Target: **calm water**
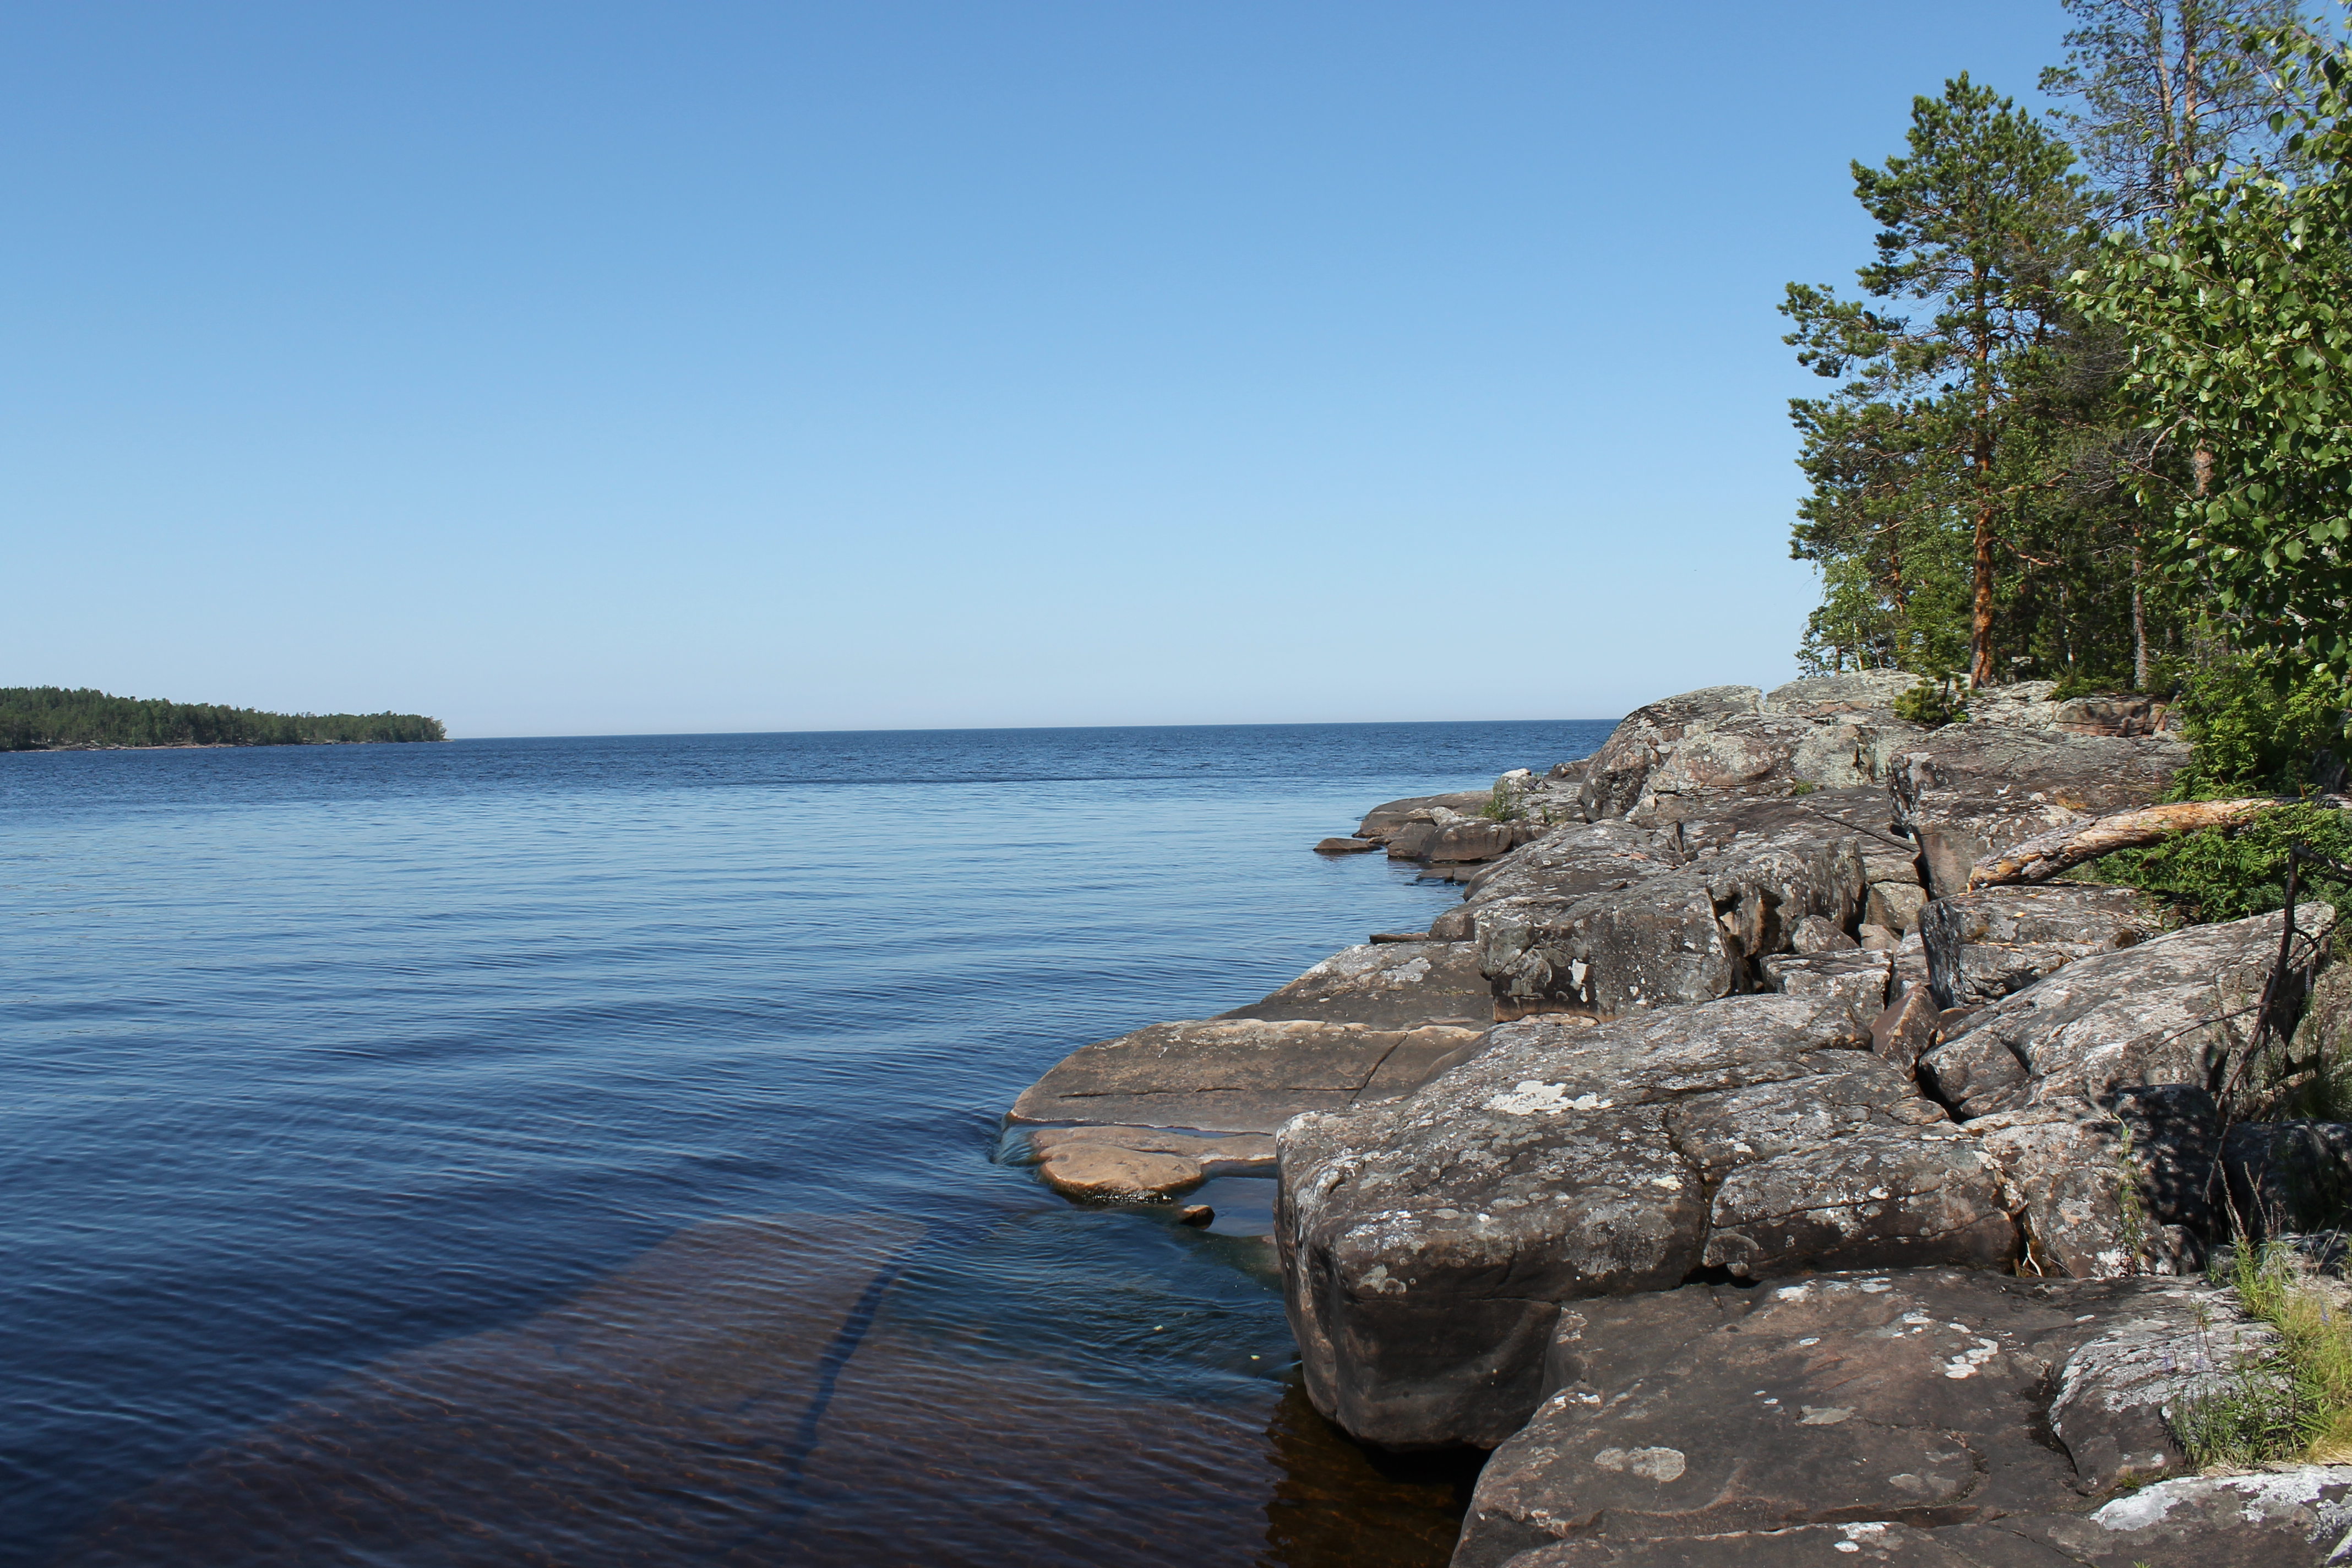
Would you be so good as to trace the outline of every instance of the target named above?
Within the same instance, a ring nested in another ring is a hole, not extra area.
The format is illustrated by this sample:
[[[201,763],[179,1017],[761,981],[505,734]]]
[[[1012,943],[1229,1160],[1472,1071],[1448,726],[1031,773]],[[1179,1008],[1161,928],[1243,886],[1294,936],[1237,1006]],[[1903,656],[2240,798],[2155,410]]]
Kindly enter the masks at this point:
[[[1443,1562],[1464,1475],[1457,1464],[1374,1459],[1338,1438],[1304,1405],[1262,1235],[1270,1183],[1217,1183],[1217,1231],[1067,1205],[993,1154],[1002,1110],[1043,1068],[1087,1040],[1250,1001],[1369,930],[1414,928],[1457,895],[1372,858],[1319,859],[1307,847],[1385,797],[1460,787],[1590,752],[1606,723],[1518,723],[483,741],[429,746],[0,755],[0,1563],[1413,1563]]]

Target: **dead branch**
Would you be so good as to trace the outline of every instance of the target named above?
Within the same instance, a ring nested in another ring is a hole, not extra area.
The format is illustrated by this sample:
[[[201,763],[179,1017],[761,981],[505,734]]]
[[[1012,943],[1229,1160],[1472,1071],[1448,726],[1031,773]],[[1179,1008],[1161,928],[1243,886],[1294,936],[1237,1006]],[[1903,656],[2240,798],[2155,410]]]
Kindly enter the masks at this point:
[[[2295,804],[2292,798],[2255,797],[2237,800],[2176,803],[2114,815],[2044,833],[1984,857],[1970,869],[1968,889],[2042,882],[2074,867],[2121,850],[2142,847],[2210,827],[2233,827],[2273,806]]]

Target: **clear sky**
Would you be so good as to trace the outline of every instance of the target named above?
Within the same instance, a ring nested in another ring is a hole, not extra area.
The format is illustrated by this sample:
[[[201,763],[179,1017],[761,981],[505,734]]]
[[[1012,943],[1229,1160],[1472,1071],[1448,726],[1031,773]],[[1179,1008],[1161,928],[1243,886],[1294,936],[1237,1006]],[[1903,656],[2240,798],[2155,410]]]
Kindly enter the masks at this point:
[[[1602,717],[1696,684],[1788,679],[1812,582],[1785,546],[1798,482],[1784,400],[1820,384],[1793,367],[1774,308],[1787,279],[1849,281],[1869,242],[1845,164],[1898,150],[1911,97],[1959,70],[2021,97],[2060,46],[2057,0],[1459,5],[837,0],[836,4],[90,4],[0,9],[0,679],[286,710],[428,711],[462,735],[999,725]]]

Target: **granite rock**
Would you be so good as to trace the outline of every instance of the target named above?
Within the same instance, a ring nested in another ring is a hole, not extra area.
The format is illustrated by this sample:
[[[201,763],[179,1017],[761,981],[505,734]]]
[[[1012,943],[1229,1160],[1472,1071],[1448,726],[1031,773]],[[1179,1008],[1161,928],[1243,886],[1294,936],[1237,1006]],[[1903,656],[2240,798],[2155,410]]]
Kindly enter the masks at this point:
[[[1483,1027],[1493,1018],[1493,993],[1479,968],[1476,946],[1461,942],[1414,941],[1366,943],[1348,948],[1322,961],[1263,1000],[1220,1015],[1223,1019],[1300,1019],[1363,1024],[1386,1028],[1409,1028],[1432,1024]]]
[[[1817,719],[1852,713],[1891,712],[1896,700],[1917,685],[1919,677],[1904,671],[1883,670],[1853,672],[1801,679],[1780,686],[1761,698],[1758,706],[1761,713]]]
[[[1336,1109],[1404,1094],[1478,1049],[1485,1037],[1475,1029],[1433,1026],[1407,1030],[1381,1029],[1360,1024],[1307,1021],[1206,1020],[1159,1024],[1085,1047],[1065,1058],[1019,1097],[1009,1116],[1013,1124],[1119,1124],[1221,1132],[1271,1132],[1302,1110]]]
[[[1644,706],[1626,717],[1589,761],[1580,784],[1582,815],[1589,820],[1622,816],[1642,800],[1649,774],[1664,754],[1687,735],[1706,731],[1723,720],[1755,713],[1762,694],[1758,688],[1725,685],[1689,692]]]
[[[2084,1114],[2111,1105],[2114,1090],[2126,1086],[2187,1084],[2205,1087],[2234,1029],[2242,1035],[2276,954],[2282,921],[2274,914],[2168,932],[2128,948],[2088,956],[1972,1014],[1919,1063],[1924,1084],[1963,1120],[2047,1104]]]
[[[1559,830],[1517,852],[1471,884],[1468,910],[1458,918],[1475,931],[1482,970],[1493,983],[1500,1017],[1551,1010],[1601,1016],[1718,998],[1762,987],[1759,960],[1790,948],[1791,931],[1803,917],[1816,914],[1839,930],[1851,930],[1860,912],[1863,887],[1858,835],[1798,801],[1726,799],[1682,818],[1650,826],[1616,819]],[[1865,805],[1867,791],[1830,796],[1832,806]]]
[[[1039,1162],[1038,1173],[1048,1185],[1066,1197],[1091,1201],[1134,1201],[1166,1197],[1198,1185],[1206,1176],[1201,1163],[1182,1154],[1139,1151],[1108,1143],[1071,1142],[1055,1148]]]
[[[1547,1359],[1543,1405],[1484,1467],[1454,1560],[1456,1568],[1494,1568],[1555,1542],[1698,1543],[1807,1522],[1853,1521],[1945,1528],[2038,1512],[2072,1513],[2120,1477],[2178,1474],[2186,1460],[2162,1424],[2161,1407],[2200,1386],[2194,1359],[2240,1325],[2223,1293],[2175,1281],[2053,1282],[1947,1268],[1776,1279],[1752,1290],[1698,1284],[1658,1294],[1578,1303],[1561,1313]],[[1832,1532],[1811,1561],[1836,1562]]]
[[[2135,889],[2056,882],[2041,886],[1992,888],[1943,898],[1924,909],[1917,922],[1926,952],[1930,986],[1942,1008],[1976,1005],[2006,996],[2082,958],[2134,946],[2162,932],[2161,921]]]
[[[1750,1277],[1793,1268],[1932,1263],[2005,1264],[2016,1236],[1982,1149],[1865,1047],[1868,1035],[1850,1005],[1835,997],[1745,996],[1583,1027],[1551,1016],[1496,1026],[1486,1052],[1402,1101],[1301,1117],[1282,1129],[1276,1235],[1308,1392],[1318,1407],[1359,1438],[1394,1447],[1496,1442],[1517,1428],[1538,1401],[1543,1348],[1563,1303],[1583,1298],[1672,1288],[1698,1268]]]
[[[1965,891],[1969,871],[1981,857],[2041,833],[2099,816],[2153,804],[2189,755],[2185,744],[2169,738],[2076,737],[1973,721],[1932,731],[1888,768],[1888,783],[1903,833],[1919,846],[1931,889],[1940,898]]]
[[[2296,1122],[2241,1123],[2229,1128],[2223,1154],[2231,1203],[2239,1223],[2257,1238],[2286,1232],[2319,1232],[2352,1228],[2352,1123]]]

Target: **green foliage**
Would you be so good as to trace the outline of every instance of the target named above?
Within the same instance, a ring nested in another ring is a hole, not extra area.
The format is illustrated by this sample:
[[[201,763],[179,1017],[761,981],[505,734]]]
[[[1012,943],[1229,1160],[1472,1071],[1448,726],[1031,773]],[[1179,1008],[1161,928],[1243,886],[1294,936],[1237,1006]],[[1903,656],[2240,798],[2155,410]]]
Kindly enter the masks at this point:
[[[2072,284],[2085,311],[2121,329],[2132,347],[2126,389],[2156,443],[2135,479],[2139,495],[2158,519],[2149,542],[2163,570],[2204,595],[2234,645],[2296,667],[2352,678],[2352,53],[2296,31],[2268,38],[2282,91],[2300,106],[2273,118],[2303,174],[2287,180],[2258,167],[2186,191],[2170,213],[2137,234],[2120,230]]]
[[[2170,209],[2208,164],[2233,166],[2278,151],[2265,134],[2269,114],[2283,106],[2278,84],[2242,42],[2248,34],[2292,26],[2302,9],[2298,0],[2060,0],[2077,25],[2067,33],[2065,64],[2044,70],[2040,84],[2044,93],[2079,105],[2055,113],[2087,165],[2103,178],[2105,215],[2123,223]]]
[[[1967,699],[1965,691],[1958,689],[1954,677],[1947,673],[1940,683],[1927,678],[1895,698],[1893,710],[1897,717],[1930,729],[1967,721]]]
[[[1936,97],[1915,98],[1906,151],[1877,168],[1853,163],[1854,195],[1879,226],[1876,259],[1856,272],[1869,304],[1813,285],[1790,284],[1782,306],[1800,363],[1841,384],[1828,397],[1791,400],[1791,416],[1804,439],[1800,463],[1812,485],[1792,533],[1791,554],[1822,566],[1826,599],[1809,625],[1803,658],[1810,668],[1946,668],[1966,648],[1978,667],[1989,669],[1990,651],[1977,618],[1993,602],[1991,542],[2009,529],[2016,512],[2019,417],[2029,388],[2042,377],[2060,315],[2063,245],[2084,209],[2071,152],[2026,112],[1962,74]]]
[[[2340,681],[2315,670],[2283,688],[2275,671],[2243,655],[2221,655],[2189,668],[2182,678],[2176,708],[2192,748],[2191,763],[2174,780],[2176,799],[2215,798],[2262,793],[2295,795],[2314,783],[2315,762],[2322,753],[2343,754],[2345,691]]]
[[[2171,905],[2183,920],[2194,923],[2236,920],[2284,907],[2288,847],[2300,842],[2329,857],[2352,862],[2352,820],[2344,812],[2315,805],[2294,805],[2262,812],[2231,833],[2211,828],[2148,848],[2116,852],[2096,862],[2091,871],[2098,881],[2137,888]],[[2326,901],[2352,915],[2352,886],[2331,874],[2316,874],[2306,865],[2298,898]]]
[[[2219,1371],[2212,1384],[2173,1413],[2174,1432],[2194,1465],[2251,1467],[2275,1460],[2308,1459],[2338,1463],[2352,1447],[2352,1321],[2330,1306],[2328,1290],[2306,1276],[2294,1251],[2280,1243],[2255,1247],[2241,1235],[2230,1268],[2215,1281],[2233,1286],[2244,1312],[2277,1331],[2276,1348],[2260,1351],[2221,1342],[2221,1334],[2209,1331],[2208,1356]]]
[[[1500,823],[1519,820],[1525,816],[1525,808],[1517,789],[1506,781],[1498,779],[1491,789],[1489,800],[1481,806],[1476,815],[1483,819]]]
[[[0,688],[0,751],[186,745],[264,745],[358,742],[423,742],[446,739],[441,721],[415,714],[276,714],[252,710],[115,697],[89,689],[50,688]]]

